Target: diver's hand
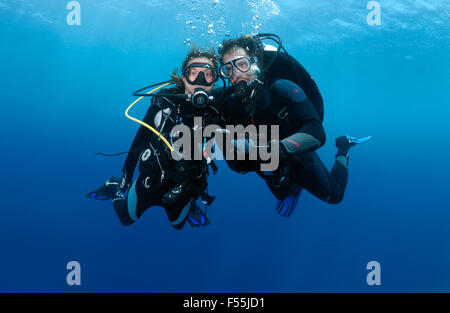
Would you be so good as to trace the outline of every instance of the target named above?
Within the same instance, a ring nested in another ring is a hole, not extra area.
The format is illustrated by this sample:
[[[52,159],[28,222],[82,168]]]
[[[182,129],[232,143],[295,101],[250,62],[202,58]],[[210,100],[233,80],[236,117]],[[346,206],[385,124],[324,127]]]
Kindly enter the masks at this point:
[[[127,190],[131,187],[132,182],[131,180],[132,178],[128,175],[125,173],[123,173],[122,179],[120,184],[119,187],[122,191],[126,191]]]

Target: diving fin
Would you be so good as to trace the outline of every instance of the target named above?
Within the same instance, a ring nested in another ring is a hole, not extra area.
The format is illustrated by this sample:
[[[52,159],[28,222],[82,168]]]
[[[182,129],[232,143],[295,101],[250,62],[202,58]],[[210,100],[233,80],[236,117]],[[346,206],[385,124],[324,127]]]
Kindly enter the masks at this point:
[[[198,227],[210,225],[210,222],[206,215],[200,207],[196,204],[196,200],[194,199],[192,200],[191,201],[190,208],[187,216],[187,220],[191,226],[195,228]]]
[[[337,155],[348,157],[348,153],[351,147],[355,146],[355,145],[367,142],[368,140],[372,138],[372,136],[364,137],[363,138],[353,137],[346,135],[345,136],[341,136],[337,138],[336,139],[336,146],[338,150]]]
[[[347,135],[346,137],[348,140],[350,144],[360,144],[365,142],[371,139],[373,137],[371,136],[361,138],[353,137]]]
[[[117,177],[113,177],[111,178],[105,182],[103,186],[85,195],[89,198],[95,199],[98,200],[106,200],[110,199],[116,194],[118,189],[121,182],[121,179]]]
[[[300,195],[300,193],[299,193],[295,195],[291,194],[289,196],[282,200],[278,200],[276,205],[276,209],[278,213],[282,216],[286,217],[290,217],[293,212],[297,206]]]

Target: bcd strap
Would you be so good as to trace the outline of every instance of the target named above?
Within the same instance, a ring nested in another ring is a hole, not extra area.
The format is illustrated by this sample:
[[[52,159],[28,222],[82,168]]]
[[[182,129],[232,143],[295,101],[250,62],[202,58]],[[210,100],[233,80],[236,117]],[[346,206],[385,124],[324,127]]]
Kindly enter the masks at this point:
[[[281,119],[282,121],[289,122],[290,120],[288,112],[287,107],[282,108],[277,114],[277,117]]]

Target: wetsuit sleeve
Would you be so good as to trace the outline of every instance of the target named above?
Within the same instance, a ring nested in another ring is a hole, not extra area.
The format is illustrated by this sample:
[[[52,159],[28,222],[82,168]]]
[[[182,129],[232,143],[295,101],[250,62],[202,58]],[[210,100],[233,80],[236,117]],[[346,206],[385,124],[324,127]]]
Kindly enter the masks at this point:
[[[126,175],[127,179],[131,180],[133,176],[135,168],[139,159],[140,154],[145,146],[149,141],[151,139],[152,133],[149,129],[141,125],[138,130],[136,135],[133,141],[129,151],[123,167],[122,172]],[[154,124],[154,118],[156,114],[160,109],[158,103],[157,98],[152,98],[151,105],[142,121],[151,126]]]
[[[315,150],[322,146],[325,142],[326,137],[325,132],[317,112],[314,106],[308,98],[302,88],[296,84],[288,80],[281,79],[274,82],[271,87],[271,94],[275,96],[280,103],[282,108],[286,107],[288,115],[292,123],[297,130],[294,134],[284,139],[280,140],[280,144],[285,152],[289,154],[301,154]]]

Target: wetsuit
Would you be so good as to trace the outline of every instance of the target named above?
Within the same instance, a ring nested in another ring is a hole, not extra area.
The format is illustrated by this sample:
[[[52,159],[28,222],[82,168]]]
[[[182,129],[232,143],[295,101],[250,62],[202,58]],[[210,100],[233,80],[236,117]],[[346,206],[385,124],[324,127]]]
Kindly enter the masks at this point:
[[[123,168],[124,173],[130,180],[139,160],[139,176],[132,185],[126,198],[113,199],[114,208],[122,224],[129,225],[133,223],[151,206],[160,206],[164,208],[170,222],[175,229],[180,229],[184,226],[189,209],[189,203],[192,199],[196,199],[207,188],[208,166],[205,160],[184,160],[176,161],[172,158],[170,150],[158,136],[145,127],[141,126],[138,131],[132,144]],[[157,130],[170,142],[175,140],[172,131],[174,126],[183,124],[193,129],[194,116],[202,116],[204,125],[217,115],[217,110],[210,107],[199,112],[194,110],[190,103],[183,99],[167,97],[153,97],[150,106],[143,121]],[[173,190],[178,195],[176,199],[168,200],[167,194]],[[163,93],[172,93],[173,89],[159,91]]]
[[[252,99],[248,98],[244,101],[236,97],[228,97],[223,106],[223,123],[235,125],[240,124],[246,126],[250,124],[258,125],[279,125],[280,135],[280,164],[278,170],[268,173],[259,171],[260,161],[227,161],[232,169],[239,172],[256,171],[266,182],[271,191],[280,201],[291,194],[298,195],[303,188],[322,200],[331,203],[339,203],[343,198],[348,178],[348,171],[346,162],[338,157],[330,173],[326,168],[315,151],[325,143],[325,133],[320,119],[314,106],[300,87],[291,81],[281,79],[276,81],[269,86],[265,85],[258,89]]]

